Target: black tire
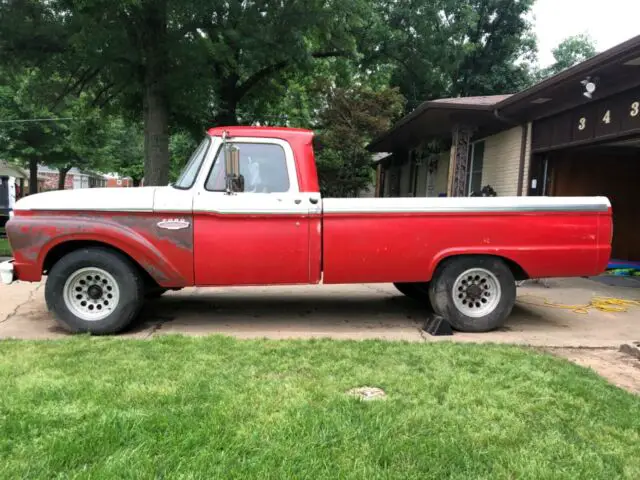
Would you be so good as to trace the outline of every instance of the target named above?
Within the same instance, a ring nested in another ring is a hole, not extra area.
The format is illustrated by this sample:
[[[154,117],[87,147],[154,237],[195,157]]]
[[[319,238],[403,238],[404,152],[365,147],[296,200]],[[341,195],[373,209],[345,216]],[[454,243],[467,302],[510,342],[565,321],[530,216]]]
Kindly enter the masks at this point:
[[[496,257],[480,256],[460,256],[445,261],[443,265],[438,268],[430,284],[430,299],[435,312],[445,318],[455,330],[463,332],[485,332],[493,330],[502,326],[510,314],[515,303],[516,295],[516,286],[513,274],[504,261]],[[482,316],[474,317],[466,314],[457,307],[453,297],[454,293],[454,286],[461,275],[472,269],[482,269],[491,273],[496,280],[500,288],[497,302],[493,310]]]
[[[66,330],[73,333],[89,333],[97,335],[113,334],[122,331],[136,318],[142,306],[144,299],[144,283],[136,267],[128,258],[114,251],[104,248],[93,247],[79,249],[64,256],[50,269],[45,288],[45,297],[48,308],[54,313],[57,321]],[[77,271],[84,268],[95,268],[100,269],[110,274],[117,284],[119,295],[118,303],[109,315],[99,320],[87,320],[77,316],[66,304],[64,294],[65,284]]]

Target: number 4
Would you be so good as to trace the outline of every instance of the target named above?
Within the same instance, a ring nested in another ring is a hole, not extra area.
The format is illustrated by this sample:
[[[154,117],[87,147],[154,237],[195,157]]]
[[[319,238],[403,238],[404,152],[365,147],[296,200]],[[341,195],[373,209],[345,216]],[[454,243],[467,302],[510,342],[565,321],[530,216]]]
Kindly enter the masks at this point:
[[[611,117],[610,110],[607,110],[602,120],[605,124],[610,124],[611,120]]]

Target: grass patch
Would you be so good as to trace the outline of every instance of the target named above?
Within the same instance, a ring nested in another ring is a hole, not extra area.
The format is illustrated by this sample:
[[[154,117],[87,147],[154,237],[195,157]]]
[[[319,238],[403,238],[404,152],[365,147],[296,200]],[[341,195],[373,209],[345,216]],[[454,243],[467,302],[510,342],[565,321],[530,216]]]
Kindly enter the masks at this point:
[[[10,247],[9,242],[7,238],[0,238],[0,256],[10,256],[12,255],[12,251]]]
[[[385,342],[287,341],[240,341],[224,337],[188,338],[173,336],[146,341],[80,338],[51,342],[0,341],[0,440],[1,476],[5,478],[237,478],[465,478],[640,478],[640,399],[610,385],[593,373],[560,359],[514,347],[447,344],[410,344]],[[344,395],[345,390],[362,385],[382,387],[389,396],[383,401],[363,402]]]

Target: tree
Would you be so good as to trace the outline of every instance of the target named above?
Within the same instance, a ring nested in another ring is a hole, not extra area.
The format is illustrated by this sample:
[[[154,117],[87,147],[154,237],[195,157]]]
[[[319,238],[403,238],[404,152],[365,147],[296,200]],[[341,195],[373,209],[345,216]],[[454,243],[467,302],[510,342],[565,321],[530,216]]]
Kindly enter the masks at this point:
[[[520,88],[528,80],[528,59],[536,46],[524,16],[534,0],[303,0],[58,0],[3,0],[0,4],[0,54],[9,63],[57,75],[61,83],[55,102],[86,95],[90,106],[121,116],[129,123],[143,122],[145,184],[165,184],[172,174],[170,144],[175,133],[187,132],[192,137],[200,136],[205,125],[250,123],[312,126],[330,99],[326,92],[367,85],[376,91],[389,84],[399,87],[410,108],[427,99],[442,96],[502,93]]]
[[[539,74],[540,79],[557,74],[564,70],[584,61],[596,55],[597,53],[594,41],[591,37],[585,34],[571,36],[566,38],[552,51],[555,61],[551,66],[541,70]]]
[[[409,0],[400,2],[393,0],[378,0],[374,2],[376,15],[358,36],[364,57],[363,65],[370,70],[391,69],[391,85],[399,87],[402,94],[408,99],[407,108],[411,110],[426,100],[440,97],[500,94],[519,90],[530,82],[530,63],[535,59],[536,47],[531,25],[525,18],[534,0]]]
[[[0,43],[0,53],[22,63],[53,68],[67,81],[61,96],[76,95],[91,90],[93,106],[104,107],[117,102],[117,108],[126,112],[133,117],[142,117],[145,128],[145,163],[149,185],[164,183],[168,176],[168,143],[169,99],[168,84],[170,80],[171,62],[169,47],[172,43],[168,28],[169,0],[53,0],[45,2],[34,0],[7,0],[0,5],[0,24],[4,38]]]
[[[107,139],[103,155],[106,160],[102,163],[108,171],[122,176],[131,178],[134,187],[139,187],[144,177],[144,135],[142,125],[138,122],[131,122],[120,116],[111,116],[107,122]],[[193,151],[197,146],[200,138],[196,139],[189,133],[185,131],[178,131],[171,135],[169,144],[170,164],[169,181],[175,181]]]
[[[320,133],[317,139],[317,161],[321,190],[326,197],[354,197],[371,183],[373,172],[371,155],[366,149],[366,145],[374,138],[386,131],[402,111],[404,106],[404,100],[397,89],[385,88],[377,91],[366,87],[354,87],[346,89],[335,89],[331,91],[326,108],[320,114]]]
[[[102,160],[101,150],[104,139],[103,124],[98,111],[92,107],[86,95],[64,97],[63,101],[58,101],[58,94],[64,82],[58,77],[34,68],[13,71],[4,69],[1,76],[4,85],[0,89],[0,116],[4,119],[0,129],[1,140],[0,150],[5,157],[29,166],[30,175],[30,193],[37,193],[37,166],[43,164],[59,170],[59,188],[63,189],[66,175],[71,168],[99,168]]]
[[[34,0],[7,0],[0,5],[1,27],[8,37],[0,43],[0,53],[19,58],[26,62],[38,59],[64,68],[69,76],[69,91],[77,93],[88,88],[94,90],[96,106],[115,105],[133,117],[142,116],[145,134],[145,179],[149,185],[166,183],[169,173],[169,121],[194,132],[204,122],[234,124],[239,122],[238,106],[250,97],[261,97],[271,94],[270,82],[284,72],[307,67],[315,60],[349,54],[356,44],[348,29],[365,9],[366,0],[310,0],[303,2],[292,0],[277,2],[232,0],[51,0],[45,3]],[[42,54],[42,45],[46,45],[47,56]]]
[[[104,155],[108,160],[104,162],[108,173],[117,173],[125,177],[131,178],[134,186],[140,186],[144,173],[144,139],[143,128],[139,123],[129,122],[121,116],[112,116],[107,121],[107,139],[104,150]]]

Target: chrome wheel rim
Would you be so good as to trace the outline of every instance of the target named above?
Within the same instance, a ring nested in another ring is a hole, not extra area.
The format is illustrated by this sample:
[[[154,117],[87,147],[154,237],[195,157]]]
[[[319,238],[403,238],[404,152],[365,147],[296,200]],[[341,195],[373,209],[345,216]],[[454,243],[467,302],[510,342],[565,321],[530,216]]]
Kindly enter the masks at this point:
[[[500,284],[496,276],[488,270],[481,268],[474,268],[466,271],[457,277],[452,290],[452,295],[455,306],[460,312],[469,317],[476,318],[483,317],[491,313],[496,309],[501,297],[501,289]]]
[[[99,321],[109,316],[118,305],[120,295],[118,285],[113,276],[105,270],[94,267],[86,267],[78,270],[71,274],[65,283],[63,294],[66,307],[75,315],[84,321]]]

